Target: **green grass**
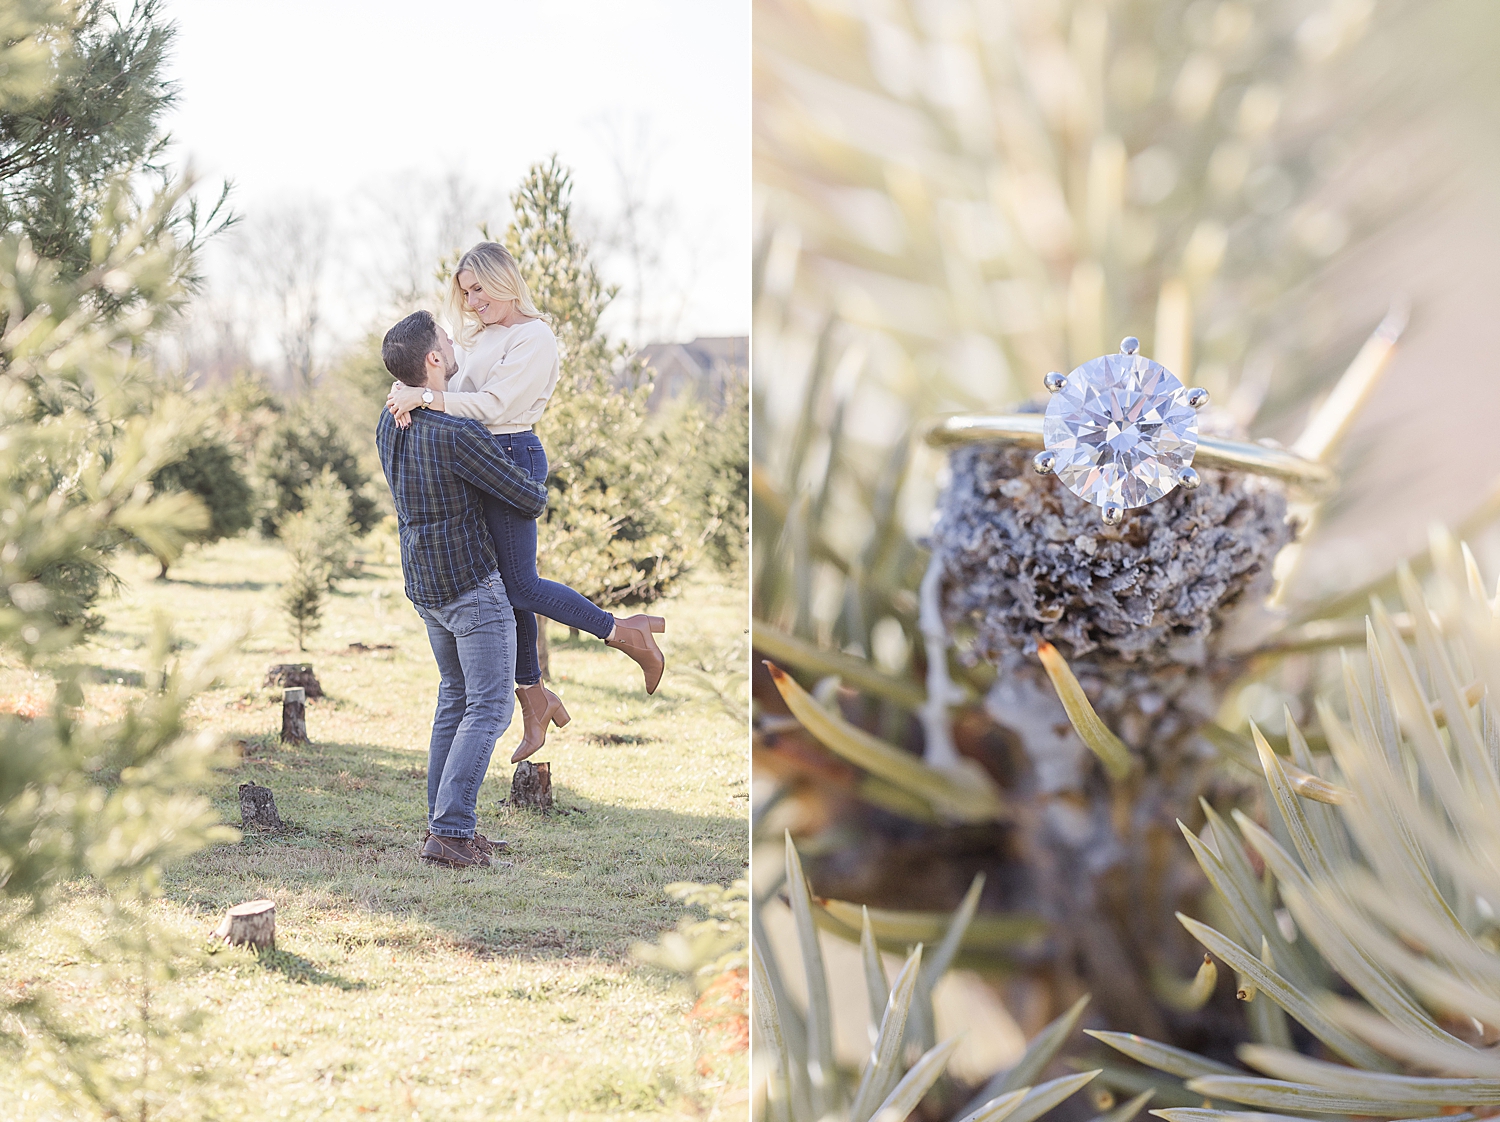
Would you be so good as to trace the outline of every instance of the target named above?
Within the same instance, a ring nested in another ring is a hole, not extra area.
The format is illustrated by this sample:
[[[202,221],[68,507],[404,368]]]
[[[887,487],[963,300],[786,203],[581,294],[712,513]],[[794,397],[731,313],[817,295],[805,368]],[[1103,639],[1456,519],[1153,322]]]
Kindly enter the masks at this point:
[[[673,926],[683,911],[662,889],[679,880],[726,883],[744,874],[747,858],[746,729],[685,666],[699,658],[709,664],[745,631],[744,585],[708,574],[663,605],[668,672],[655,697],[646,698],[637,667],[619,653],[552,627],[552,684],[574,716],[535,759],[550,761],[559,813],[547,817],[504,808],[520,717],[500,741],[479,799],[481,832],[510,841],[513,867],[458,872],[422,866],[414,857],[425,825],[425,748],[438,677],[423,631],[392,564],[375,564],[333,597],[305,655],[296,650],[275,600],[289,564],[278,546],[240,539],[187,555],[161,583],[149,561],[123,560],[124,594],[104,605],[107,626],[74,656],[88,669],[87,711],[105,721],[141,692],[153,618],[166,612],[184,648],[208,643],[230,626],[248,626],[248,636],[224,662],[220,683],[192,702],[192,725],[222,737],[240,756],[209,793],[225,822],[238,823],[237,785],[252,781],[272,788],[288,833],[215,847],[168,871],[155,919],[184,942],[172,979],[152,984],[152,1018],[201,1015],[175,1052],[157,1053],[146,1085],[152,1119],[742,1117],[746,1109],[746,1062],[688,1015],[694,998],[683,982],[632,962],[630,946]],[[76,1024],[110,1037],[121,1069],[137,1063],[140,984],[122,967],[68,949],[103,932],[89,889],[74,885],[58,909],[24,932],[19,950],[0,960],[0,984],[13,994],[40,985]],[[228,905],[265,896],[277,902],[278,952],[261,958],[237,949],[207,954],[205,936]],[[270,663],[312,661],[328,698],[308,703],[309,747],[279,746],[279,692],[260,685]],[[0,1066],[0,1114],[17,1121],[77,1116],[18,1067]],[[0,695],[17,709],[39,700],[46,682],[14,667],[0,670]]]

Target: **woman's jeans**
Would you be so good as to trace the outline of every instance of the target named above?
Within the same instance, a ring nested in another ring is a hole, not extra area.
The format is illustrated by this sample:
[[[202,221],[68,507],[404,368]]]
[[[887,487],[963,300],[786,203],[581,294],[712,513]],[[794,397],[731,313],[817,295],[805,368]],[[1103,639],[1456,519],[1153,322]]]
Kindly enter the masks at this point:
[[[425,624],[441,677],[430,743],[428,773],[429,828],[436,836],[473,838],[477,824],[476,800],[497,740],[510,725],[515,703],[511,686],[515,659],[514,616],[499,573],[491,573],[480,585],[438,608],[416,607]]]
[[[483,507],[497,554],[499,569],[514,613],[516,636],[515,682],[519,685],[532,685],[540,682],[536,613],[603,639],[608,638],[616,619],[565,585],[540,579],[536,570],[537,522],[523,517],[501,500],[485,494]],[[545,482],[549,465],[541,442],[530,430],[511,434],[496,434],[491,439],[536,482]]]

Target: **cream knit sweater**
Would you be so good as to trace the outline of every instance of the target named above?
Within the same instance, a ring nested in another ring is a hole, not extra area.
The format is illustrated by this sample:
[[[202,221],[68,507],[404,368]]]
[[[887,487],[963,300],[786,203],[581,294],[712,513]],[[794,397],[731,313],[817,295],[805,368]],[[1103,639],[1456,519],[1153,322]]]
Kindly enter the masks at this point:
[[[496,325],[484,328],[468,351],[460,351],[459,368],[445,392],[445,409],[450,415],[478,419],[494,434],[511,433],[527,430],[540,418],[556,386],[560,372],[557,340],[545,320],[533,319],[508,327]]]

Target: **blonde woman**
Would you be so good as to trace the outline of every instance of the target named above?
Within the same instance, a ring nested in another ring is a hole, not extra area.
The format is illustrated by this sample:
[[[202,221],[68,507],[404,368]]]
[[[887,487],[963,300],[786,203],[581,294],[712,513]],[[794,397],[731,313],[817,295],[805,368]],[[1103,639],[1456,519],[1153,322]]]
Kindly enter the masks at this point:
[[[488,428],[495,443],[536,482],[545,482],[549,468],[544,448],[532,429],[558,385],[559,349],[546,315],[536,308],[512,255],[500,244],[483,241],[461,256],[450,287],[448,317],[461,351],[459,370],[443,391],[426,391],[396,382],[386,402],[398,422],[408,423],[411,409],[426,408],[480,421]],[[550,723],[562,727],[570,718],[560,699],[540,684],[536,614],[595,635],[641,665],[648,694],[654,692],[664,670],[664,658],[651,633],[665,631],[662,618],[640,614],[619,620],[565,585],[540,579],[536,571],[537,523],[487,495],[484,506],[503,581],[515,616],[517,646],[516,693],[523,716],[523,739],[511,759],[516,763],[542,748]]]

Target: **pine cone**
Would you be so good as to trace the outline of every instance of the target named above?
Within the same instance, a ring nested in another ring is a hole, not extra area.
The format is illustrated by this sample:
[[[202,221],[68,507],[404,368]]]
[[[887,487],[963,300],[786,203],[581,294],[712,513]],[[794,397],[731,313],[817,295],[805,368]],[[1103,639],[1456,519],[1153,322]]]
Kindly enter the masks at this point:
[[[1263,616],[1275,555],[1293,538],[1284,490],[1278,483],[1255,475],[1204,470],[1198,490],[1177,489],[1157,502],[1128,512],[1121,526],[1103,526],[1098,509],[1073,495],[1055,478],[1035,475],[1028,450],[1014,447],[969,447],[951,455],[952,482],[943,495],[933,544],[944,565],[943,611],[950,630],[968,623],[976,632],[969,656],[994,662],[1002,672],[996,690],[1030,696],[1029,681],[1051,694],[1034,656],[1039,641],[1051,641],[1067,657],[1104,720],[1132,747],[1159,754],[1214,715],[1223,684],[1242,666],[1234,636],[1250,617]]]

